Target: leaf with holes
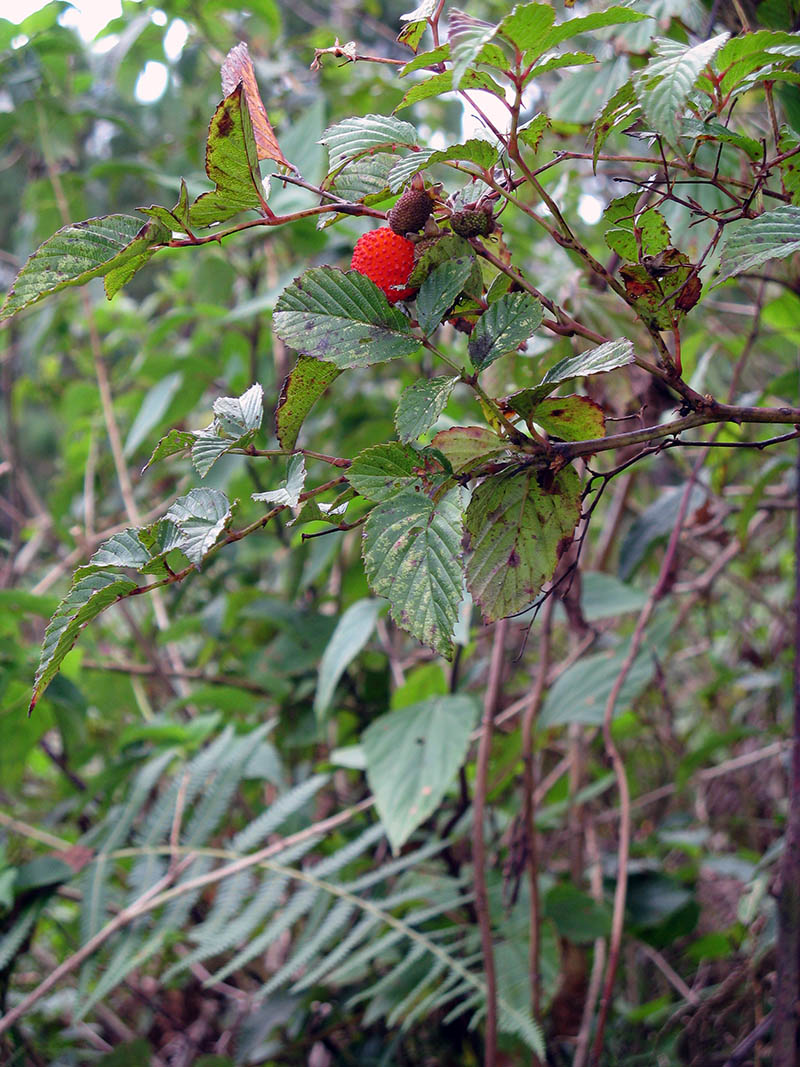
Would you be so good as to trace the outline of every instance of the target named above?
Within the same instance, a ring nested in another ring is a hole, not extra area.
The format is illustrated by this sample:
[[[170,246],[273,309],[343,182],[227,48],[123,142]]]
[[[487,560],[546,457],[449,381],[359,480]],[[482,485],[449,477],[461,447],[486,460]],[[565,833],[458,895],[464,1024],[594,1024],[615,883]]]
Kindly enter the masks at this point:
[[[397,850],[406,842],[414,830],[435,812],[467,756],[471,733],[478,721],[479,707],[472,697],[460,694],[435,697],[382,715],[369,726],[362,736],[361,741],[366,760],[367,777],[376,800],[376,807],[393,848]]]
[[[110,299],[121,287],[119,274],[109,285],[109,277],[115,270],[128,267],[129,271],[124,280],[128,280],[155,252],[154,246],[167,243],[172,233],[156,220],[142,223],[141,219],[126,215],[109,215],[69,224],[59,230],[32,254],[17,275],[0,311],[0,319],[9,317],[49,295],[70,286],[81,285],[95,277],[106,276],[106,292]]]
[[[342,371],[332,363],[327,363],[310,356],[301,355],[293,369],[284,381],[275,414],[275,429],[278,440],[282,448],[290,449],[294,448],[305,420],[312,408]]]
[[[462,489],[455,488],[435,502],[422,492],[406,490],[376,506],[369,514],[363,534],[363,555],[368,582],[373,592],[389,599],[391,616],[399,626],[444,656],[451,657],[453,650],[453,635],[463,594],[463,577],[460,562],[462,519]]]
[[[264,215],[268,210],[266,203],[251,120],[242,85],[240,83],[218,106],[210,123],[206,152],[206,173],[215,186],[215,190],[199,195],[189,210],[189,226],[201,228],[224,221],[243,211],[254,210]]]
[[[569,546],[580,515],[580,482],[571,466],[554,475],[529,469],[487,478],[474,491],[464,518],[467,587],[488,622],[522,611],[530,606],[539,594],[545,582],[552,577],[560,556]]]
[[[604,233],[604,238],[609,248],[618,254],[623,261],[638,262],[642,256],[655,256],[670,246],[670,232],[663,215],[654,208],[648,208],[637,213],[637,204],[642,195],[638,190],[611,201],[603,215],[607,227]]]
[[[137,583],[116,573],[105,571],[95,571],[78,579],[58,606],[45,632],[29,708],[31,712],[58,670],[65,656],[73,646],[82,628],[115,601],[137,589]]]
[[[470,337],[468,349],[473,365],[477,371],[481,371],[503,355],[513,352],[530,337],[542,322],[543,312],[539,301],[526,293],[506,293],[484,311]]]
[[[303,353],[333,364],[340,369],[368,365],[415,354],[420,345],[411,332],[409,321],[399,309],[390,306],[385,294],[366,276],[355,271],[343,272],[331,266],[309,269],[284,290],[277,302],[273,316],[274,330],[282,340]]]

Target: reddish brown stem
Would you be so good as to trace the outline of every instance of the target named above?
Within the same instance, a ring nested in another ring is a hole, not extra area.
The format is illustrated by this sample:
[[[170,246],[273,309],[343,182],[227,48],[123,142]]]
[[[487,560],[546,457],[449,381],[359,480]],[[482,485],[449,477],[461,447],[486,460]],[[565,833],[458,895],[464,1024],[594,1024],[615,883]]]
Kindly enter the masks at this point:
[[[479,924],[487,993],[487,1000],[484,1067],[497,1067],[497,987],[486,874],[487,866],[484,830],[489,762],[494,718],[500,693],[509,621],[503,618],[496,625],[495,629],[476,765],[473,805],[473,857],[475,892],[475,908]]]

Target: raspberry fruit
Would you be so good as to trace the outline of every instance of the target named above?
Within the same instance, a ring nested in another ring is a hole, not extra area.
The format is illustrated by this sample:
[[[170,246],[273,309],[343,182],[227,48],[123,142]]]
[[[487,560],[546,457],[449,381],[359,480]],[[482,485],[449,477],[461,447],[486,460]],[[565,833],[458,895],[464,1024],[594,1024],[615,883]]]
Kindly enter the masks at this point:
[[[391,304],[411,297],[416,291],[416,287],[408,287],[407,283],[414,264],[414,244],[386,227],[366,232],[356,243],[351,260],[351,268],[369,277],[384,293]]]
[[[422,229],[432,212],[433,202],[428,193],[423,189],[409,188],[403,194],[388,214],[388,221],[391,229],[396,233],[402,235],[411,232],[416,232]]]
[[[492,232],[494,225],[491,209],[479,209],[461,210],[452,214],[450,221],[453,232],[465,238],[480,236],[486,236]]]

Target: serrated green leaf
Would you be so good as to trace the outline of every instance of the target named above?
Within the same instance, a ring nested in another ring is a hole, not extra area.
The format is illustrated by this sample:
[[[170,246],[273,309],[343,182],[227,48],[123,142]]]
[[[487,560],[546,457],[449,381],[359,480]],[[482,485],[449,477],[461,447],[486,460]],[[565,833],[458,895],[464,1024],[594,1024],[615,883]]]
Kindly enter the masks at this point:
[[[395,423],[400,440],[406,442],[415,440],[432,427],[446,406],[455,384],[460,380],[456,377],[439,377],[430,379],[421,379],[410,386],[402,393],[395,415]]]
[[[580,441],[600,438],[605,435],[605,417],[601,407],[588,397],[575,395],[543,399],[536,407],[531,418],[550,435],[566,441]]]
[[[416,299],[415,310],[419,326],[426,335],[430,334],[441,322],[444,315],[453,305],[472,274],[475,266],[475,257],[470,254],[445,261],[431,271],[422,284]]]
[[[304,487],[306,477],[305,458],[303,454],[296,454],[289,458],[286,481],[276,490],[251,494],[253,500],[274,505],[285,505],[293,508],[297,506]]]
[[[445,149],[432,152],[428,160],[428,165],[448,161],[464,161],[473,162],[483,169],[489,169],[497,162],[498,152],[495,146],[480,138],[473,138],[463,143],[452,145]]]
[[[333,181],[328,187],[331,191],[343,199],[353,202],[373,203],[385,198],[389,192],[389,179],[397,163],[395,156],[385,152],[380,152],[373,154],[366,154],[349,163],[336,173]]]
[[[338,681],[348,666],[363,649],[374,631],[383,602],[372,599],[362,599],[351,605],[341,616],[322,656],[314,701],[314,712],[318,719],[323,719],[330,707]]]
[[[475,298],[482,296],[483,282],[481,270],[474,252],[466,240],[454,234],[450,234],[440,238],[422,253],[409,277],[409,285],[421,286],[434,269],[440,265],[458,259],[468,258],[472,263],[472,269],[465,282],[463,288],[466,295]]]
[[[417,132],[411,124],[390,116],[370,114],[362,117],[348,118],[326,129],[320,139],[320,143],[327,146],[329,155],[329,170],[334,171],[341,167],[345,162],[371,150],[387,145],[412,147],[417,145]]]
[[[663,40],[658,43],[658,53],[639,74],[634,77],[634,86],[638,100],[647,120],[655,132],[661,135],[672,145],[677,144],[680,134],[680,125],[686,103],[700,73],[728,39],[730,35],[726,32],[688,48],[676,46],[676,42]]]
[[[580,484],[577,474],[570,466],[550,478],[546,489],[539,482],[539,472],[530,469],[489,477],[475,488],[464,518],[467,587],[488,622],[522,611],[533,603],[546,581],[553,576],[561,552],[571,544],[573,532],[580,517]]]
[[[64,658],[74,644],[82,628],[111,604],[137,588],[136,582],[112,572],[96,571],[83,577],[76,582],[58,606],[45,632],[30,705],[31,712],[57,672]]]
[[[539,113],[517,131],[518,139],[535,151],[538,150],[539,145],[546,129],[550,126],[550,120],[546,114]]]
[[[454,427],[438,432],[431,441],[431,446],[442,452],[456,473],[461,473],[507,450],[509,444],[492,430],[476,426]]]
[[[790,49],[792,57],[795,49],[800,45],[800,34],[765,29],[749,33],[743,33],[729,39],[719,51],[716,58],[715,64],[720,71],[724,71],[731,65],[747,57],[773,51],[779,53],[785,48]]]
[[[214,190],[200,195],[189,208],[189,226],[200,228],[224,221],[243,211],[254,210],[263,213],[267,210],[251,119],[241,82],[218,106],[210,123],[206,152],[206,173],[215,186]]]
[[[526,63],[532,63],[549,48],[555,14],[551,5],[546,3],[527,3],[518,5],[500,23],[497,31],[499,35],[510,41],[521,52],[526,53]]]
[[[542,322],[543,314],[541,303],[527,293],[506,293],[488,307],[480,317],[469,339],[468,349],[473,365],[477,371],[481,371],[503,355],[513,352],[530,337]]]
[[[541,58],[543,59],[534,65],[529,72],[526,81],[532,81],[541,76],[554,70],[596,63],[597,60],[595,56],[585,52],[576,52]]]
[[[391,306],[383,292],[367,277],[355,271],[343,272],[331,266],[309,269],[284,290],[277,302],[273,316],[273,327],[281,339],[301,352],[333,364],[340,369],[368,365],[414,354],[420,345],[411,333],[409,321],[399,309]]]
[[[232,437],[241,437],[260,428],[263,415],[263,387],[258,382],[238,397],[220,397],[213,402],[213,411],[222,431]]]
[[[421,53],[408,63],[399,71],[399,75],[403,77],[417,70],[426,68],[440,63],[449,58],[450,54],[450,47],[449,43],[445,43],[440,46],[424,53]]]
[[[431,77],[408,90],[401,101],[394,110],[398,111],[422,100],[454,91],[452,71],[446,70]],[[459,90],[481,89],[486,90],[503,99],[505,95],[501,87],[488,75],[480,71],[467,70],[462,77]]]
[[[782,182],[786,192],[790,195],[792,205],[800,206],[800,153],[785,159],[779,164]],[[800,146],[800,138],[788,126],[782,126],[778,144],[779,154],[784,155]]]
[[[355,490],[366,499],[378,502],[389,500],[403,490],[411,488],[420,488],[422,484],[420,469],[424,461],[421,455],[409,445],[392,442],[374,446],[363,451],[356,456],[347,472],[348,481]]]
[[[454,88],[458,89],[468,69],[476,59],[483,46],[497,33],[497,25],[473,17],[457,9],[451,9],[448,18],[448,38],[452,63],[452,83]]]
[[[0,311],[0,318],[7,318],[51,294],[70,286],[81,285],[95,277],[108,276],[113,269],[135,261],[132,273],[146,262],[154,253],[154,245],[163,244],[171,238],[171,232],[155,220],[142,224],[140,219],[126,215],[109,215],[70,224],[60,229],[31,255],[17,275]],[[109,297],[119,289],[118,284]]]
[[[389,599],[391,616],[398,625],[424,644],[448,658],[453,652],[453,635],[463,594],[463,577],[460,562],[462,518],[461,489],[456,487],[435,504],[425,493],[406,490],[379,504],[371,511],[364,528],[363,555],[368,582],[373,592]]]
[[[654,208],[647,208],[637,213],[636,208],[641,195],[638,190],[611,201],[603,215],[607,226],[604,235],[606,243],[611,250],[616,252],[624,262],[639,262],[643,256],[655,256],[670,246],[670,231],[662,214]]]
[[[138,570],[151,561],[151,554],[148,548],[141,542],[138,529],[129,529],[116,534],[99,546],[89,561],[89,565],[97,568],[112,567],[130,567]]]
[[[540,384],[544,386],[554,386],[562,382],[578,376],[589,376],[594,374],[607,372],[629,364],[634,361],[633,343],[626,338],[607,342],[595,348],[575,356],[568,357],[558,362],[545,373]]]
[[[192,490],[186,495],[176,500],[166,513],[165,518],[174,525],[180,536],[179,543],[174,547],[179,547],[191,563],[198,565],[230,523],[232,516],[231,506],[225,494],[219,490],[208,488]]]
[[[332,363],[328,363],[310,356],[301,355],[293,369],[284,381],[275,414],[275,432],[281,447],[285,449],[291,449],[295,447],[302,426],[311,409],[342,371]]]
[[[612,95],[595,119],[592,127],[593,139],[593,169],[596,170],[598,158],[601,149],[608,137],[615,129],[632,125],[642,112],[637,99],[632,80],[626,80]]]
[[[437,697],[382,715],[369,726],[360,739],[366,759],[367,777],[375,797],[378,813],[394,850],[398,850],[410,836],[438,807],[467,756],[471,733],[477,722],[480,707],[473,698],[460,694]]]
[[[566,20],[552,29],[548,37],[547,48],[552,48],[564,41],[583,33],[589,33],[601,28],[642,21],[651,18],[649,14],[636,11],[628,7],[614,5],[604,10]]]
[[[634,362],[633,344],[625,338],[603,344],[576,357],[571,356],[560,361],[547,371],[539,385],[520,391],[505,398],[504,402],[523,418],[527,420],[532,419],[537,406],[562,382],[575,377],[607,372]]]
[[[731,144],[745,152],[754,162],[762,157],[762,146],[756,139],[731,131],[720,123],[712,120],[702,121],[688,117],[683,120],[681,128],[681,137],[697,140],[707,140]]]
[[[235,442],[228,438],[222,437],[213,432],[196,434],[192,445],[191,454],[192,463],[201,478],[205,477],[219,458],[228,452]]]
[[[800,250],[800,207],[787,204],[766,212],[754,219],[746,219],[726,229],[721,248],[720,276],[715,284],[719,284],[728,278],[759,266],[771,259],[783,259]]]
[[[182,431],[173,429],[159,441],[142,472],[146,471],[153,463],[191,448],[196,438],[195,434],[190,431]]]
[[[423,149],[409,154],[395,162],[387,177],[389,189],[392,193],[396,193],[407,184],[411,177],[425,169],[430,158],[435,152],[431,149]]]
[[[413,51],[416,52],[420,42],[426,31],[428,24],[426,20],[419,20],[421,21],[407,23],[401,30],[396,39],[398,43],[404,44]]]

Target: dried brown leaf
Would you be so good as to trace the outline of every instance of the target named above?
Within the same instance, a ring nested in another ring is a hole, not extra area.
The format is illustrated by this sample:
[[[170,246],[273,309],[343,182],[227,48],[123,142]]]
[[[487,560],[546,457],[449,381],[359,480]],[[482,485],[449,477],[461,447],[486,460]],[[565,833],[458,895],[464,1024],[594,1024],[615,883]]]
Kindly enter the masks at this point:
[[[285,166],[292,166],[284,156],[278,144],[259,91],[252,62],[245,42],[241,42],[227,54],[221,69],[222,90],[226,97],[241,83],[243,87],[252,124],[259,160],[272,159]]]

